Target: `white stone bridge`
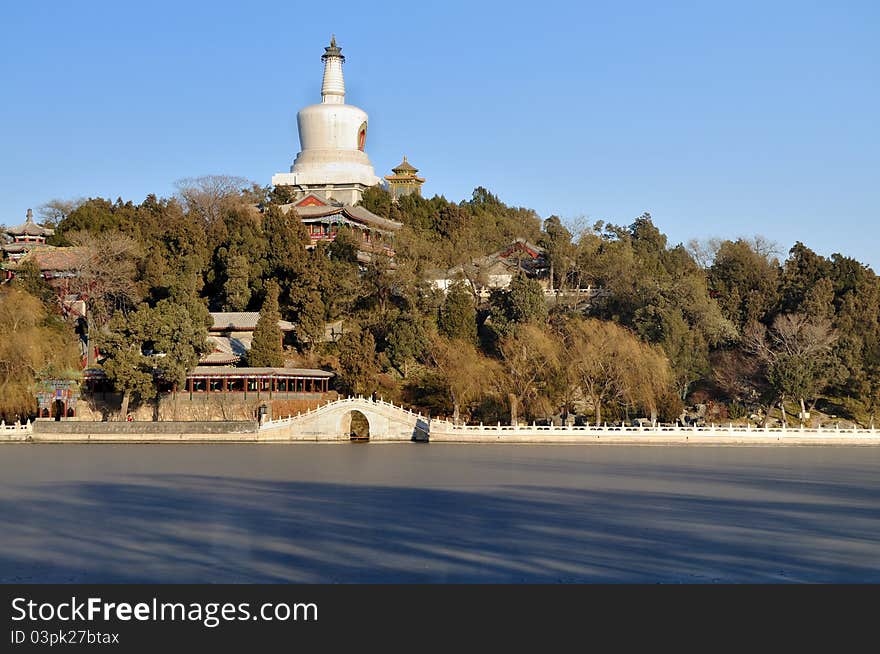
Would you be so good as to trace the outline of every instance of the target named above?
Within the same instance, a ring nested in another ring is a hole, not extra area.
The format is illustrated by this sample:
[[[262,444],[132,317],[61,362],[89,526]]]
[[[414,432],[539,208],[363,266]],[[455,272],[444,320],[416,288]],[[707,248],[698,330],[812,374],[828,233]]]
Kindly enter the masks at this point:
[[[260,427],[259,440],[304,441],[335,441],[352,439],[352,418],[359,413],[369,426],[367,434],[357,433],[360,438],[366,437],[371,441],[428,441],[429,418],[389,402],[360,397],[350,397],[333,401],[303,413],[265,422]]]
[[[716,425],[697,427],[651,425],[640,427],[604,426],[553,426],[455,425],[447,421],[430,418],[385,401],[354,397],[334,401],[298,415],[266,422],[260,426],[256,441],[351,441],[353,416],[359,412],[369,426],[368,439],[372,441],[407,441],[461,443],[546,443],[569,444],[602,443],[616,444],[745,445],[880,445],[880,430],[873,428],[859,428],[821,427],[813,429],[802,427],[779,427],[769,428],[754,426]]]

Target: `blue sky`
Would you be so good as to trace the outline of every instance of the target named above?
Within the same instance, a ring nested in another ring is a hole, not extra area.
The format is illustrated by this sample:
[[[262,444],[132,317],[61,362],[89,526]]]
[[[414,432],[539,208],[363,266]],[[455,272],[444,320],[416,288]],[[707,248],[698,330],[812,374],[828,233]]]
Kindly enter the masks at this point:
[[[406,154],[428,180],[424,193],[462,200],[478,185],[487,186],[509,204],[532,207],[541,214],[627,224],[647,210],[673,243],[697,237],[764,234],[787,249],[798,239],[823,254],[840,251],[880,269],[880,38],[880,3],[874,2],[505,2],[209,2],[48,2],[4,2],[0,35],[0,223],[18,224],[26,210],[50,199],[100,195],[140,201],[150,192],[169,196],[177,178],[217,173],[241,175],[266,184],[273,173],[287,171],[298,149],[295,111],[320,99],[322,48],[334,32],[346,56],[347,100],[371,114],[367,150],[378,174],[383,175]]]

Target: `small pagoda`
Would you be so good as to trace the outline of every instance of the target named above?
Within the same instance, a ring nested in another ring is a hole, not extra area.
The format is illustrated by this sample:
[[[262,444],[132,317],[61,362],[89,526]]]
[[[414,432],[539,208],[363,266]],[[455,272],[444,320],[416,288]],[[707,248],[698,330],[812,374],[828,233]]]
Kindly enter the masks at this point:
[[[45,246],[46,238],[55,234],[53,229],[41,227],[34,222],[32,209],[28,209],[25,223],[5,230],[6,242],[2,244],[2,248],[9,260],[15,261],[23,257],[32,249],[39,246]]]
[[[392,169],[393,175],[387,176],[383,179],[387,180],[392,199],[396,201],[400,197],[413,194],[421,196],[421,188],[426,179],[417,176],[418,169],[411,165],[405,155],[402,162],[396,167]]]

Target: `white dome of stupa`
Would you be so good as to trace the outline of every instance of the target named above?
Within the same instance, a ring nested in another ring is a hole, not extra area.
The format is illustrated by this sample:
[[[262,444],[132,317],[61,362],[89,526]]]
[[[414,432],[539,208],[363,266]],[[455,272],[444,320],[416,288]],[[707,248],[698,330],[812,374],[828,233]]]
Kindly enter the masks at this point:
[[[324,65],[321,104],[309,105],[298,112],[297,119],[301,149],[288,173],[276,174],[272,179],[273,185],[297,187],[303,193],[319,193],[329,198],[355,204],[364,188],[381,183],[365,151],[368,117],[360,108],[345,104],[345,90],[342,66],[345,60],[333,37],[322,58]]]

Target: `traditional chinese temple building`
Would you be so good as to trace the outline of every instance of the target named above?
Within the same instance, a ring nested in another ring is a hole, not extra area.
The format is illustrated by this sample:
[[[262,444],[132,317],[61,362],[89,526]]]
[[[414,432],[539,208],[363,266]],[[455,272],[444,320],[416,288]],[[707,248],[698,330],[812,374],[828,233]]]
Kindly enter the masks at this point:
[[[414,194],[421,196],[421,188],[425,181],[425,179],[418,176],[418,169],[411,165],[405,155],[402,162],[396,167],[392,169],[393,174],[384,178],[387,182],[390,194],[395,201],[401,197]]]
[[[198,396],[205,396],[215,394],[229,394],[231,399],[302,399],[328,392],[333,373],[317,369],[254,367],[198,366],[188,373],[184,387],[178,392],[189,395],[192,400]],[[91,394],[113,392],[112,386],[101,368],[90,368],[83,372],[83,385]],[[172,388],[168,387],[159,389],[167,393]]]
[[[426,279],[436,288],[445,292],[455,281],[466,281],[473,287],[478,296],[487,299],[492,289],[508,288],[515,275],[522,274],[538,280],[546,290],[549,286],[549,266],[544,249],[522,238],[517,238],[508,245],[495,252],[445,270],[431,270],[426,272]]]
[[[211,312],[212,325],[209,329],[208,341],[212,348],[211,352],[202,357],[199,363],[204,366],[230,365],[238,362],[250,350],[253,338],[253,334],[260,316],[260,312]],[[279,320],[278,325],[283,334],[292,331],[295,325],[285,320]]]
[[[45,246],[46,238],[55,234],[53,229],[41,227],[34,222],[32,209],[28,209],[25,223],[6,229],[5,236],[6,242],[2,244],[2,249],[10,261],[16,261],[24,256],[31,250],[39,246]]]
[[[254,396],[263,395],[270,399],[294,399],[297,395],[326,393],[329,389],[329,383],[334,373],[316,369],[284,368],[248,368],[201,366],[195,368],[188,374],[185,389],[188,394],[211,393],[240,393],[244,399],[250,394]]]
[[[359,260],[368,261],[372,252],[382,252],[388,256],[394,257],[393,238],[395,234],[403,225],[398,222],[381,217],[360,206],[354,206],[330,201],[311,193],[294,203],[282,206],[282,210],[287,213],[293,210],[306,227],[310,240],[310,247],[314,247],[320,242],[333,242],[341,228],[350,228],[358,238]]]

